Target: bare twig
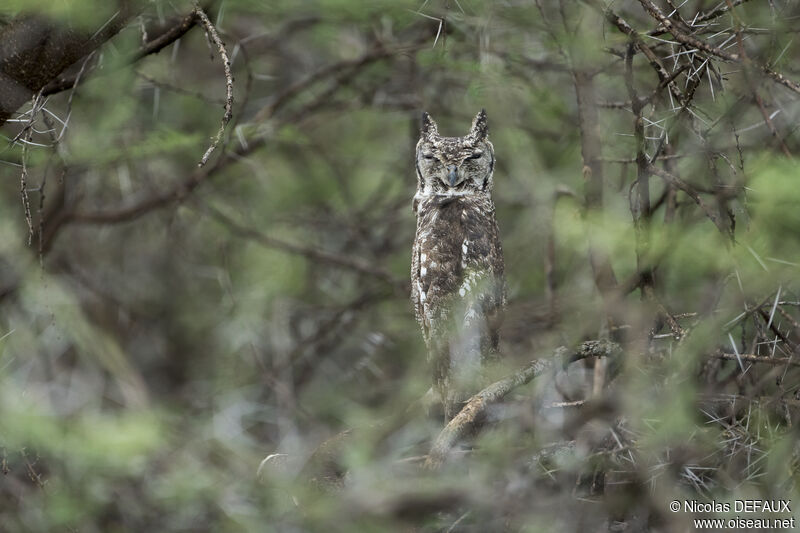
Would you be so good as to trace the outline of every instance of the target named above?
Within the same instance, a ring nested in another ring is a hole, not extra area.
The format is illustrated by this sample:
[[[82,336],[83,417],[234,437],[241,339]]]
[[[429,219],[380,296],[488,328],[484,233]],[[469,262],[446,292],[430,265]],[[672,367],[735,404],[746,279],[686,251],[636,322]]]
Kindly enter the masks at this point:
[[[574,400],[576,401],[562,402],[556,402],[543,406],[543,409],[561,409],[568,408],[581,407],[586,404],[586,400]]]
[[[34,234],[33,221],[30,200],[28,193],[28,149],[32,139],[36,117],[44,105],[41,89],[35,96],[32,102],[32,106],[29,112],[30,116],[26,125],[20,132],[12,142],[12,145],[18,138],[22,143],[22,149],[21,162],[22,166],[20,178],[20,194],[24,211],[25,218],[28,228],[28,234],[27,245],[31,246]]]
[[[691,197],[706,215],[717,227],[722,234],[729,235],[730,231],[721,220],[719,216],[700,196],[696,190],[682,179],[666,171],[651,164],[648,167],[648,171],[658,176],[671,185],[684,192]]]
[[[639,0],[646,11],[674,36],[676,40],[686,45],[716,56],[732,62],[737,62],[742,58],[737,54],[731,54],[719,48],[713,46],[691,35],[686,34],[677,27],[678,25],[669,18],[650,0]]]
[[[746,354],[724,353],[720,352],[712,355],[712,357],[723,360],[744,361],[755,363],[760,363],[778,366],[786,365],[789,366],[800,367],[800,359],[792,357],[775,357],[761,356],[753,354]]]
[[[692,25],[696,27],[719,17],[726,13],[730,9],[728,5],[723,3],[705,14],[700,14],[692,20]],[[660,24],[657,28],[648,32],[648,35],[653,36],[658,36],[667,33],[663,25]],[[748,1],[749,0],[734,0],[733,7],[740,5]]]
[[[719,17],[724,14],[729,10],[748,1],[749,0],[734,0],[731,4],[725,5],[721,4],[716,8],[702,15],[700,15],[694,20],[694,24],[696,25],[704,23]]]
[[[26,450],[24,448],[19,452],[22,458],[26,468],[26,472],[28,475],[31,481],[33,481],[40,490],[45,490],[46,481],[42,479],[42,476],[36,471],[35,466],[36,460],[31,460],[28,455]]]
[[[233,77],[231,71],[231,63],[224,43],[221,39],[216,29],[200,6],[196,4],[194,12],[204,27],[207,34],[216,46],[223,63],[226,83],[226,89],[225,112],[221,121],[220,127],[212,143],[206,151],[198,164],[199,167],[205,166],[210,156],[220,143],[226,126],[232,117],[233,95]]]
[[[199,99],[209,103],[225,105],[226,101],[224,98],[212,98],[200,92],[187,89],[155,78],[138,70],[134,74],[152,86],[167,90],[175,93],[184,95]]]
[[[31,246],[33,235],[33,224],[27,183],[28,179],[28,147],[32,136],[33,130],[31,126],[36,113],[31,112],[31,123],[28,128],[22,143],[22,157],[21,155],[22,168],[20,176],[20,195],[24,211],[24,215],[28,228],[28,236],[27,245]],[[36,96],[36,101],[38,101],[39,95]],[[34,106],[37,106],[35,101]]]

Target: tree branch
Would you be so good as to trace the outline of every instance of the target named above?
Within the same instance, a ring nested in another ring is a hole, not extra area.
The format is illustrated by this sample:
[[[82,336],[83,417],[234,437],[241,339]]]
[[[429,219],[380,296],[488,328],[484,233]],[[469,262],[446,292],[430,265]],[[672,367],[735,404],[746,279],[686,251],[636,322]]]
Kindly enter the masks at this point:
[[[564,347],[557,348],[552,359],[536,359],[522,369],[490,385],[468,400],[459,413],[448,423],[435,440],[424,466],[429,469],[439,468],[444,462],[451,449],[468,434],[479,427],[487,410],[491,405],[501,402],[508,393],[541,375],[553,366],[555,360],[563,364],[567,364],[590,357],[606,357],[618,352],[620,348],[618,344],[608,341],[586,341],[571,353]]]
[[[645,9],[651,16],[657,20],[674,36],[677,41],[725,60],[737,63],[742,63],[744,58],[739,54],[731,54],[717,47],[712,46],[704,41],[686,33],[679,28],[674,22],[664,15],[658,7],[650,0],[639,0]],[[776,82],[786,87],[796,93],[800,94],[800,84],[789,79],[765,65],[758,65],[759,69]]]
[[[176,24],[169,27],[156,37],[146,43],[128,59],[127,64],[132,64],[151,54],[156,54],[182,37],[196,25],[199,20],[196,13],[193,11],[184,17]],[[79,74],[67,76],[61,76],[46,85],[43,91],[44,96],[58,93],[73,88],[79,79]]]
[[[724,360],[743,361],[766,364],[778,366],[785,365],[797,367],[800,367],[800,360],[793,357],[775,357],[761,356],[753,354],[746,354],[724,353],[720,352],[712,355],[712,357]]]
[[[226,84],[226,96],[224,108],[225,112],[222,117],[220,126],[216,135],[213,139],[211,144],[202,157],[198,165],[200,167],[204,166],[213,152],[221,142],[226,126],[232,117],[233,95],[233,77],[231,71],[231,62],[224,43],[221,39],[215,27],[201,7],[197,4],[193,13],[200,21],[205,29],[207,34],[217,47],[223,65]]]
[[[606,20],[616,27],[621,32],[626,35],[636,44],[636,48],[641,51],[655,71],[662,85],[667,86],[674,97],[681,103],[684,99],[683,95],[674,82],[674,76],[667,71],[656,54],[647,44],[643,42],[638,32],[626,21],[612,10],[606,8],[597,0],[586,0],[590,5],[601,12],[605,16]]]
[[[0,125],[4,124],[20,106],[30,100],[63,71],[96,49],[120,31],[142,9],[143,3],[138,0],[122,0],[116,12],[99,28],[93,33],[76,31],[62,27],[57,22],[38,15],[20,15],[0,29],[0,93]],[[72,87],[72,83],[64,85],[64,89]]]

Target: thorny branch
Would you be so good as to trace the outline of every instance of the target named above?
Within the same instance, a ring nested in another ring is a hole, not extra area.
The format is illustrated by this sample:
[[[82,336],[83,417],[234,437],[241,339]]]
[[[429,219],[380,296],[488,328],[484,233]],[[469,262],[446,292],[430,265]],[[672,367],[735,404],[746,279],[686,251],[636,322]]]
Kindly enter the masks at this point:
[[[679,102],[683,102],[683,96],[680,90],[675,83],[673,77],[666,69],[661,61],[651,47],[646,44],[641,38],[638,32],[627,22],[610,8],[606,9],[599,0],[586,0],[592,7],[602,12],[607,20],[635,42],[636,46],[645,56],[656,73],[661,83],[669,88],[670,92]]]
[[[675,37],[675,39],[684,44],[728,61],[736,63],[743,63],[745,58],[740,54],[732,54],[725,51],[687,33],[679,27],[679,24],[674,22],[666,16],[662,12],[651,0],[639,0],[647,12],[662,24],[665,29]],[[766,65],[760,65],[759,69],[776,82],[799,94],[800,94],[800,84],[789,79],[780,73],[772,69]]]

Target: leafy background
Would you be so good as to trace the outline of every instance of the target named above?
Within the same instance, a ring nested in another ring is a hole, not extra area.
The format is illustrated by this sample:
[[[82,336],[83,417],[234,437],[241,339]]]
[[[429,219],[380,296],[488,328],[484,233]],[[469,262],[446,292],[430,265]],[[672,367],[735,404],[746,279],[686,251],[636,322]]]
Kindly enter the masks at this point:
[[[741,37],[752,65],[733,63],[680,44],[667,33],[645,36],[659,24],[637,1],[610,5],[664,61],[679,92],[698,84],[685,111],[670,95],[638,48],[626,75],[627,37],[607,19],[599,2],[355,1],[224,1],[205,5],[231,56],[235,81],[234,118],[210,164],[196,168],[223,114],[225,80],[217,51],[198,26],[163,51],[129,62],[144,40],[192,12],[188,2],[148,2],[119,34],[69,71],[85,70],[79,85],[24,107],[4,127],[0,166],[0,529],[7,531],[686,531],[692,513],[669,513],[669,500],[798,499],[798,341],[798,246],[797,93],[773,82],[757,64],[799,79],[794,2],[739,2],[693,34],[732,53]],[[622,355],[608,360],[598,389],[596,361],[576,363],[513,391],[489,423],[434,473],[420,467],[442,423],[419,407],[430,382],[423,343],[408,299],[407,280],[415,221],[409,204],[415,188],[413,161],[420,111],[431,111],[444,134],[462,135],[480,108],[486,108],[497,157],[495,198],[506,258],[509,298],[498,376],[589,339],[613,339],[623,346]],[[61,3],[5,2],[1,28],[36,10],[77,31],[97,28],[113,15],[104,1]],[[724,223],[721,232],[693,198],[656,175],[648,176],[652,212],[642,214],[637,155],[654,156],[654,165],[682,178]],[[626,290],[599,291],[589,253],[601,252]],[[684,21],[727,5],[691,0],[676,11]],[[640,111],[643,137],[638,139],[630,92],[655,97]],[[31,209],[32,241],[19,192],[23,164]],[[590,103],[582,108],[575,94],[585,76],[592,80]],[[601,157],[589,162],[582,150],[594,139]],[[602,202],[586,200],[601,177]],[[737,353],[783,361],[736,360]],[[652,266],[652,285],[638,278]]]

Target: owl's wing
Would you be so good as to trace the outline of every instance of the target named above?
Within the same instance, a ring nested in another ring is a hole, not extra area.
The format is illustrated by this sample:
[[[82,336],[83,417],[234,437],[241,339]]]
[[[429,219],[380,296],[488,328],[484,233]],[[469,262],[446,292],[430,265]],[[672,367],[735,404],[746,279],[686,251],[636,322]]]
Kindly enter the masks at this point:
[[[415,239],[412,251],[411,274],[411,297],[414,307],[416,318],[421,327],[426,345],[429,343],[430,335],[430,322],[428,318],[430,315],[427,308],[426,301],[426,291],[422,284],[422,277],[420,272],[421,264],[421,247],[422,243],[419,238],[419,231],[417,231],[417,237]]]
[[[496,355],[506,296],[505,292],[504,263],[498,228],[492,215],[488,224],[468,224],[467,228],[473,229],[466,232],[461,251],[462,265],[464,273],[459,295],[464,299],[465,305],[464,325],[466,329],[474,331],[480,344],[478,349],[483,358]]]

